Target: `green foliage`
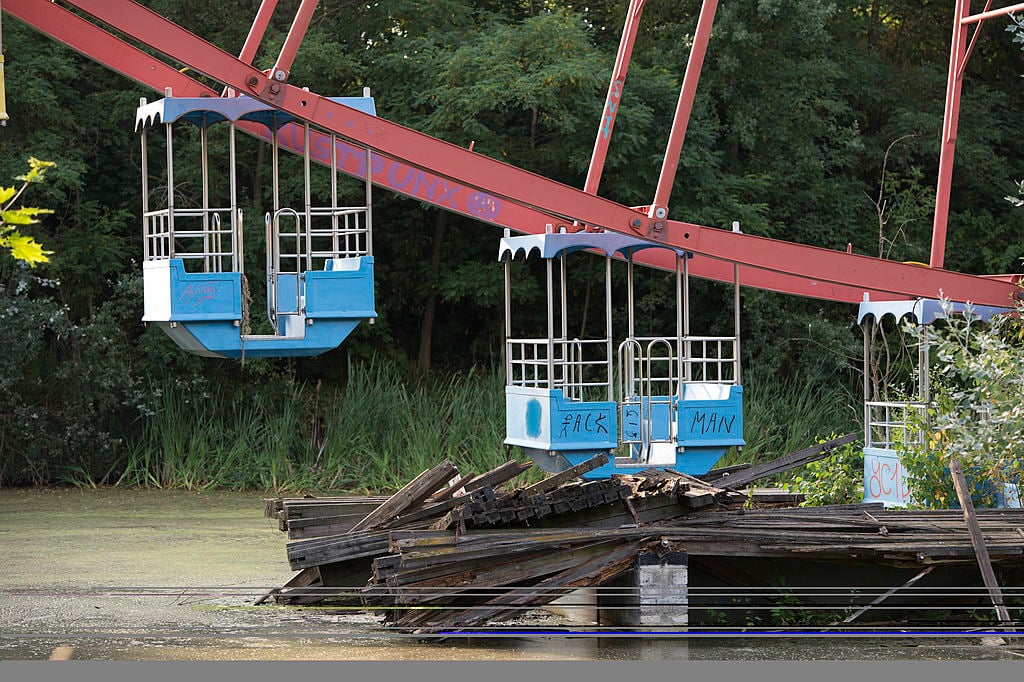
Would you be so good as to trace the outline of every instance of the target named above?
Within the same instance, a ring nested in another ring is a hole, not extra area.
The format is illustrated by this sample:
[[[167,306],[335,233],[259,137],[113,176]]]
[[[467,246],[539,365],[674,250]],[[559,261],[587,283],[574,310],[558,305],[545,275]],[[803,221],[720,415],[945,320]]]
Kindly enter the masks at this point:
[[[852,400],[845,387],[833,377],[806,376],[780,380],[764,374],[757,373],[744,377],[744,436],[747,444],[741,453],[728,454],[719,465],[723,466],[744,462],[757,463],[785,455],[807,447],[831,433],[852,431],[859,427],[855,411],[849,407]]]
[[[788,487],[792,491],[802,493],[806,496],[802,506],[817,506],[837,504],[857,504],[863,500],[863,443],[859,441],[841,446],[835,453],[806,465],[795,473]],[[833,433],[829,438],[819,441],[819,444],[839,436]]]
[[[17,260],[23,261],[33,267],[38,264],[48,262],[48,255],[54,252],[45,250],[30,236],[21,234],[22,227],[38,223],[38,216],[51,213],[53,210],[21,206],[16,208],[13,206],[30,183],[41,181],[47,169],[53,167],[55,163],[41,161],[33,157],[28,157],[29,170],[27,174],[17,176],[17,180],[23,183],[20,188],[0,186],[0,249],[4,249]]]
[[[899,454],[907,467],[911,496],[920,505],[941,507],[954,506],[957,499],[947,468],[951,459],[960,460],[973,499],[978,506],[992,506],[1004,484],[1018,484],[1024,471],[1024,407],[1019,399],[1024,385],[1024,336],[1019,317],[1008,315],[994,316],[987,325],[968,310],[963,315],[953,314],[947,303],[945,324],[938,326],[909,326],[907,332],[920,341],[929,343],[934,360],[931,381],[932,401],[927,412],[914,427],[924,435],[920,443],[905,443]]]
[[[201,379],[167,381],[156,390],[156,405],[140,433],[129,445],[126,465],[114,480],[122,484],[197,489],[212,487],[249,488],[268,490],[338,490],[372,492],[393,491],[447,457],[464,472],[482,473],[505,461],[502,427],[504,414],[502,379],[496,372],[456,374],[446,379],[416,380],[412,372],[391,361],[380,359],[372,363],[352,363],[348,369],[348,383],[341,389],[304,385],[282,379],[271,380],[258,391],[233,391]]]

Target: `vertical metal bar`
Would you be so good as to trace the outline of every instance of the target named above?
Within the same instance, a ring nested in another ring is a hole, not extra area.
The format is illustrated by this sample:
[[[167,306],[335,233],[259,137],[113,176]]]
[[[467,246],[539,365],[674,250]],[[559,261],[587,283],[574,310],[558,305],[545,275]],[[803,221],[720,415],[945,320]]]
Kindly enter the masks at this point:
[[[644,0],[631,0],[628,8],[618,51],[612,73],[605,104],[597,134],[587,177],[585,182],[584,191],[590,194],[596,195],[603,170],[628,68],[644,5]]]
[[[951,181],[960,106],[962,83],[962,68],[966,55],[966,41],[968,28],[964,21],[970,10],[970,0],[956,0],[948,72],[940,156],[937,184],[935,211],[933,221],[933,230],[929,265],[934,268],[943,268],[948,219]]]
[[[302,0],[299,7],[277,61],[271,72],[271,77],[278,81],[286,81],[295,57],[316,8],[318,0]]]
[[[0,11],[0,127],[5,127],[9,118],[6,109],[5,80],[4,65],[4,59],[2,45],[2,11]]]
[[[683,258],[683,299],[685,308],[684,312],[683,327],[683,332],[686,339],[685,346],[685,380],[689,382],[692,378],[691,343],[689,339],[690,333],[690,314],[689,291],[689,254],[685,254]]]
[[[166,139],[167,188],[168,235],[168,257],[173,259],[175,255],[174,234],[174,194],[173,189],[174,185],[173,164],[173,144],[172,123],[165,123]]]
[[[672,127],[655,196],[650,208],[649,216],[660,219],[667,217],[668,205],[688,124],[717,6],[719,0],[704,0],[699,17],[691,51],[683,81]]]
[[[237,192],[236,125],[233,120],[229,126],[229,198],[231,215],[230,219],[232,231],[232,270],[244,274],[243,241],[242,216],[238,207]]]
[[[505,258],[504,267],[504,317],[502,350],[504,357],[504,364],[506,372],[506,385],[512,385],[512,356],[510,340],[511,338],[511,261],[512,255],[511,253]],[[511,233],[509,228],[505,228],[504,233],[505,238],[509,237]]]
[[[565,290],[565,281],[567,277],[567,268],[565,262],[565,253],[558,260],[558,290],[559,310],[559,321],[561,325],[560,336],[562,347],[561,367],[562,371],[562,382],[565,386],[566,397],[571,399],[572,389],[571,385],[574,372],[572,364],[575,359],[573,349],[569,342],[569,329],[568,294]]]
[[[332,258],[340,257],[340,253],[338,211],[338,188],[337,177],[338,173],[337,162],[337,140],[336,135],[332,132],[330,136],[331,150],[330,168],[331,176],[331,238]],[[346,217],[344,226],[348,227],[348,218]],[[348,231],[346,231],[346,242],[348,239]],[[346,251],[349,251],[347,243],[346,244]]]
[[[929,325],[923,325],[922,334],[922,339],[919,351],[919,400],[926,404],[930,402],[930,380],[929,376],[930,354],[930,346]]]
[[[627,312],[628,338],[633,338],[635,333],[635,327],[634,320],[635,316],[634,305],[634,268],[633,253],[631,250],[627,259]]]
[[[204,261],[204,272],[211,272],[211,239],[209,217],[209,177],[208,154],[208,131],[206,126],[205,115],[200,119],[200,139],[202,211],[201,221],[203,234]],[[214,269],[219,271],[219,266]]]
[[[141,130],[140,140],[141,148],[140,157],[142,180],[141,186],[142,196],[142,210],[143,226],[144,248],[144,261],[149,260],[153,257],[149,237],[151,231],[149,214],[148,185],[148,148],[147,128],[144,121]],[[140,107],[145,106],[148,101],[144,98],[140,98]]]
[[[372,256],[373,253],[372,242],[372,155],[371,150],[367,148],[365,154],[365,167],[364,174],[366,205],[366,254]],[[371,91],[369,87],[363,87],[363,96],[367,98],[371,97]]]
[[[304,132],[303,155],[304,189],[304,195],[305,209],[304,213],[305,223],[306,243],[305,247],[306,263],[304,270],[309,270],[313,269],[312,253],[313,249],[312,232],[312,204],[311,181],[311,163],[310,146],[311,142],[310,125],[307,120],[303,127]],[[301,260],[301,238],[297,236],[297,248]],[[298,263],[301,261],[297,259],[296,270],[299,271]],[[301,288],[297,287],[297,295]]]
[[[864,439],[865,447],[872,447],[871,438],[870,411],[869,403],[871,399],[870,372],[871,367],[870,358],[870,351],[869,328],[872,318],[865,317],[862,325],[863,337],[863,379],[864,401],[864,420],[865,430]]]
[[[733,264],[734,287],[734,345],[733,349],[734,357],[734,383],[738,385],[741,384],[740,332],[741,330],[740,324],[741,310],[739,266],[737,262]],[[733,222],[733,232],[737,233],[741,232],[739,222]]]
[[[553,383],[554,316],[553,283],[553,267],[551,259],[545,259],[546,267],[547,318],[547,380],[549,389],[554,388]]]
[[[605,320],[606,342],[607,374],[607,400],[611,401],[615,400],[613,386],[613,352],[612,303],[611,258],[606,255],[605,262]]]
[[[684,340],[683,323],[683,306],[682,261],[687,257],[684,252],[681,256],[677,256],[675,263],[676,325],[676,375],[678,382],[675,393],[681,401],[683,397],[683,378],[684,374],[683,353]]]
[[[268,223],[266,248],[267,252],[267,280],[268,284],[267,299],[268,314],[277,331],[276,319],[278,307],[277,294],[277,280],[281,266],[280,245],[279,241],[280,233],[279,151],[279,129],[275,118],[272,122],[272,210],[271,219]]]

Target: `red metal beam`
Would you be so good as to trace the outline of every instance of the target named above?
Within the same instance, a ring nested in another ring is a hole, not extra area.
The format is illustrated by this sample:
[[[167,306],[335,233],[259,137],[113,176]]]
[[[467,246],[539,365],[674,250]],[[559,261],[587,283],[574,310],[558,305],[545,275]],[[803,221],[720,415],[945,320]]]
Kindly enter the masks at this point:
[[[718,3],[718,0],[704,0],[699,17],[674,117],[673,124],[663,162],[655,195],[648,212],[649,217],[660,219],[667,218],[669,202],[689,121]]]
[[[302,0],[296,14],[277,61],[271,71],[271,77],[278,81],[286,81],[290,72],[295,57],[307,30],[319,0]]]
[[[33,0],[4,0],[4,9],[22,21],[69,47],[140,84],[161,93],[170,86],[176,95],[186,97],[217,96],[217,92],[80,17],[55,4]],[[396,161],[374,155],[371,164],[372,179],[375,185],[496,226],[525,231],[524,227],[557,223],[559,219],[530,208],[502,202],[496,197],[470,193],[465,188],[448,186],[445,180]],[[890,292],[853,287],[743,266],[740,275],[741,286],[818,299],[856,303],[867,293],[874,300],[884,300],[897,297]],[[725,282],[732,282],[732,263],[707,258],[690,261],[690,273],[696,277]],[[365,178],[365,156],[362,149],[341,141],[338,153],[342,172],[357,178]],[[634,255],[635,263],[674,272],[674,260],[669,253],[659,250],[645,250]],[[269,141],[269,134],[262,125],[240,124],[240,128],[253,135]],[[300,147],[291,146],[297,139],[291,130],[286,128],[280,141],[282,147],[300,152]],[[313,130],[313,149],[329,149],[329,136]]]
[[[499,206],[484,206],[481,212],[502,211],[506,200],[535,210],[531,216],[556,215],[568,223],[574,220],[659,241],[747,267],[775,272],[784,283],[800,277],[850,292],[868,290],[904,296],[936,297],[941,293],[954,300],[1005,306],[1012,301],[1017,287],[1009,283],[865,257],[684,223],[646,219],[634,210],[466,150],[387,121],[358,112],[313,93],[273,81],[229,54],[129,0],[68,0],[71,4],[176,60],[235,89],[337,133],[350,142],[375,150],[384,161],[394,160],[446,182],[442,197],[432,202],[440,206],[456,189],[471,188],[479,198],[491,197],[503,201]],[[544,228],[534,222],[510,226],[519,231],[537,232]],[[395,181],[400,191],[417,182],[417,176],[410,175]],[[468,214],[479,215],[482,207],[473,205]],[[16,6],[32,0],[6,0]],[[369,169],[374,178],[378,169]]]
[[[630,0],[615,63],[613,69],[605,104],[598,130],[594,148],[584,187],[586,193],[596,195],[602,174],[629,65],[644,6],[644,0]]]
[[[963,24],[979,23],[991,18],[996,18],[1017,12],[1024,11],[1024,3],[1018,3],[1018,4],[988,11],[986,5],[986,11],[975,15],[968,16],[963,19]],[[992,4],[989,1],[988,5]]]
[[[239,60],[248,64],[252,64],[254,60],[277,5],[278,0],[262,0],[261,4],[239,56]]]
[[[937,180],[936,201],[933,219],[933,231],[929,264],[934,268],[943,268],[948,219],[951,181],[955,151],[962,84],[963,66],[966,58],[968,26],[963,21],[970,13],[970,0],[956,0],[956,4],[948,73],[942,135],[940,142],[940,160]]]

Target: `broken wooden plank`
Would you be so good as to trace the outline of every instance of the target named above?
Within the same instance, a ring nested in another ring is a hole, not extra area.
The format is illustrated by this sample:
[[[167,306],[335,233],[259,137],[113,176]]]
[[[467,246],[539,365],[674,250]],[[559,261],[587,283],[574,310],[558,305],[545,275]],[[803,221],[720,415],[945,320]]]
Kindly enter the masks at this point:
[[[397,492],[352,528],[353,532],[367,529],[386,524],[405,510],[424,501],[457,473],[456,467],[449,460],[445,460],[433,468],[426,470]]]
[[[771,461],[753,466],[738,472],[725,475],[708,481],[715,485],[728,487],[734,490],[747,485],[759,479],[786,471],[826,457],[834,450],[842,446],[853,442],[860,437],[860,433],[851,433],[846,435],[784,456]]]
[[[540,494],[556,488],[562,484],[608,463],[607,454],[601,453],[590,459],[585,461],[580,464],[553,475],[539,482],[517,492],[522,497],[528,497]]]
[[[976,516],[969,489],[959,459],[952,458],[949,466],[951,474],[966,524],[969,530],[971,540],[983,579],[1000,622],[1004,627],[1012,623],[1008,610],[1004,604],[1003,595],[993,570],[987,546]]]
[[[908,588],[914,585],[921,579],[927,575],[935,568],[934,564],[928,566],[901,586],[894,587],[879,596],[871,602],[849,616],[842,621],[842,624],[849,624],[880,603],[900,590]]]
[[[600,555],[539,582],[535,585],[514,590],[463,610],[444,610],[437,612],[434,621],[425,623],[423,627],[430,631],[441,629],[460,629],[484,623],[496,622],[522,613],[525,608],[542,606],[577,588],[603,583],[630,569],[634,564],[636,556],[644,545],[643,541],[620,545],[617,549]]]
[[[279,604],[300,605],[311,604],[322,599],[322,597],[317,597],[310,600],[308,588],[322,586],[322,581],[318,567],[309,567],[302,570],[294,576],[281,588],[272,589],[255,601],[253,605],[260,605],[272,598]]]
[[[397,517],[388,525],[398,527],[417,521],[441,516],[453,509],[480,497],[489,495],[486,491],[490,491],[490,496],[493,497],[493,490],[487,486],[469,493],[435,504],[429,505],[405,515]]]
[[[474,477],[468,478],[449,490],[436,495],[427,501],[428,505],[442,501],[454,495],[460,488],[466,494],[486,486],[496,488],[505,483],[516,478],[533,467],[532,463],[521,463],[515,460],[510,460],[489,471]]]

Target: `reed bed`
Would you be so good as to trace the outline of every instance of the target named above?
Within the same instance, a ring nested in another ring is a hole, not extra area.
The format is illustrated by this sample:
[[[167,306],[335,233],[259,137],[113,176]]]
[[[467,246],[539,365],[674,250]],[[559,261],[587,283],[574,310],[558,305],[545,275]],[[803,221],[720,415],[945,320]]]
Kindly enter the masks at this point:
[[[420,378],[395,361],[351,363],[345,385],[336,387],[314,386],[279,380],[241,392],[209,386],[199,392],[194,386],[169,382],[160,388],[160,408],[141,424],[115,480],[121,485],[198,489],[220,488],[315,492],[380,493],[396,490],[421,472],[448,458],[464,473],[482,473],[505,461],[509,455],[504,447],[504,385],[500,369],[482,369]],[[760,462],[812,445],[822,437],[857,429],[859,411],[849,389],[838,382],[761,380],[751,375],[745,387],[745,435],[748,445],[742,452],[730,452],[719,465]]]

